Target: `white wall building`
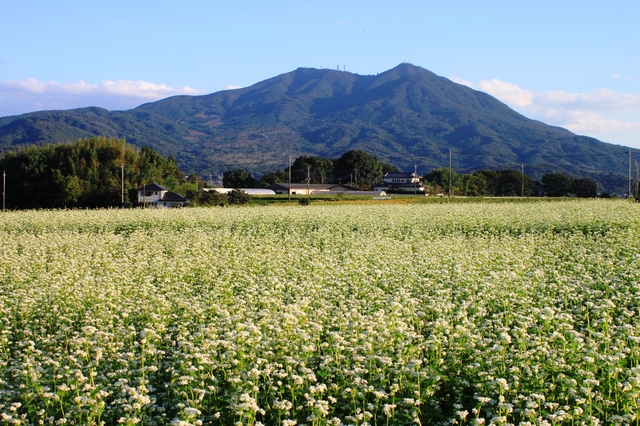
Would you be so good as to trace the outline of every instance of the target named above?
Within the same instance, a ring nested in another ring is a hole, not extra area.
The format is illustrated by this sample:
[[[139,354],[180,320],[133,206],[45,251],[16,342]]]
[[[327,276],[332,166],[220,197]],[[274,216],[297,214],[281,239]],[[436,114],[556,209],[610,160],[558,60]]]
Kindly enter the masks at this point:
[[[169,189],[154,183],[144,185],[143,187],[137,189],[138,195],[138,203],[146,207],[162,208],[181,207],[185,205],[187,199],[181,195],[174,192],[169,191]]]

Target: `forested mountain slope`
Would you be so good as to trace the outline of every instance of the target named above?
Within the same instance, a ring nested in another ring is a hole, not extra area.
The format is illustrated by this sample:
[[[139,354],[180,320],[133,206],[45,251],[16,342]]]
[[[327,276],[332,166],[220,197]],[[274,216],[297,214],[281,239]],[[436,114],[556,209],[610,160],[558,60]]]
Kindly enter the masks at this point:
[[[240,167],[259,175],[268,170],[286,167],[289,156],[312,155],[336,158],[348,150],[362,149],[401,169],[413,170],[415,164],[423,174],[433,168],[448,166],[450,149],[454,169],[463,173],[481,169],[519,169],[523,163],[528,174],[535,178],[551,171],[593,179],[605,190],[625,191],[627,183],[627,148],[606,143],[524,117],[489,95],[455,83],[422,68],[406,63],[380,74],[364,76],[335,70],[303,68],[271,78],[246,88],[219,92],[201,96],[178,96],[147,104],[128,111],[109,111],[98,108],[86,108],[66,111],[48,111],[0,118],[0,148],[9,149],[26,145],[65,142],[94,135],[124,138],[133,145],[150,147],[165,155],[173,155],[184,172],[194,171],[205,176]]]

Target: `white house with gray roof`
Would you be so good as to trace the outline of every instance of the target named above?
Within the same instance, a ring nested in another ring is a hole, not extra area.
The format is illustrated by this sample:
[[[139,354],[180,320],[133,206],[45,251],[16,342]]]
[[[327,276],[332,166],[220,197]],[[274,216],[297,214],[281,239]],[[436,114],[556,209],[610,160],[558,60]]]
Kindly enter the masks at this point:
[[[421,181],[421,176],[414,172],[410,173],[400,172],[391,172],[384,175],[382,182],[375,184],[373,188],[377,191],[393,192],[394,190],[398,192],[424,192],[425,188]]]
[[[151,183],[137,189],[138,195],[138,203],[146,207],[163,208],[182,207],[186,204],[187,199],[181,195],[174,192],[169,191],[169,189],[155,183]]]

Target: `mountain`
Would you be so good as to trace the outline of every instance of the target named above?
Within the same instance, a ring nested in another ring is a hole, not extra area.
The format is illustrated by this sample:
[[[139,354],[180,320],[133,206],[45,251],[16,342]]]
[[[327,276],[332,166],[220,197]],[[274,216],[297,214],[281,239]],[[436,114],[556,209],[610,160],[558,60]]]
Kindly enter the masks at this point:
[[[122,138],[137,146],[148,146],[164,155],[173,155],[184,172],[196,171],[200,176],[218,175],[227,170],[240,167],[259,175],[266,171],[287,167],[289,156],[312,155],[335,158],[352,149],[362,149],[403,170],[412,170],[415,164],[421,173],[440,167],[448,167],[450,149],[454,171],[466,173],[481,169],[519,169],[523,163],[528,175],[538,179],[545,173],[558,172],[574,177],[587,177],[597,182],[602,190],[624,192],[627,187],[628,158],[624,153],[630,149],[583,136],[524,117],[489,95],[455,83],[420,67],[404,63],[381,74],[364,76],[337,70],[302,68],[272,78],[243,89],[229,90],[201,96],[176,96],[123,111],[109,111],[95,107],[61,111],[46,111],[0,118],[0,149],[14,149],[24,145],[66,142],[94,135]]]

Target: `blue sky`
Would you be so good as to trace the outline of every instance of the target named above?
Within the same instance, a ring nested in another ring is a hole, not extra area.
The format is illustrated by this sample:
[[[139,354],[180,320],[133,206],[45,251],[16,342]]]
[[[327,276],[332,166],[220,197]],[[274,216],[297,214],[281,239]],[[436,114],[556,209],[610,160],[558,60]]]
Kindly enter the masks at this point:
[[[405,61],[492,95],[528,117],[611,143],[640,148],[640,0],[469,1],[351,0],[295,1],[156,1],[0,0],[0,117],[38,110],[98,106],[112,110],[129,108],[177,94],[205,94],[231,88],[244,87],[300,67],[343,69],[362,75],[381,73]]]

